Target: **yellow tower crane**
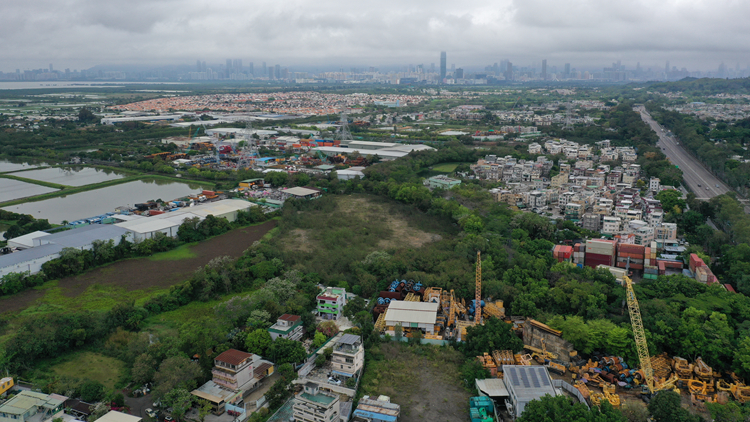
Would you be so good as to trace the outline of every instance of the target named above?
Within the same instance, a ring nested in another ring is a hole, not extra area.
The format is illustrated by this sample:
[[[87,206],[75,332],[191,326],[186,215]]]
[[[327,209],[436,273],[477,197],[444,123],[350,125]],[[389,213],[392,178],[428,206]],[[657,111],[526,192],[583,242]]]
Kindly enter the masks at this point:
[[[640,363],[645,379],[644,393],[651,394],[656,392],[654,379],[648,347],[638,302],[634,292],[631,279],[626,275],[624,279],[626,287],[626,298],[634,334],[634,336]],[[649,391],[645,391],[646,387]]]
[[[476,272],[475,291],[475,316],[474,320],[476,325],[482,325],[482,318],[481,295],[481,264],[480,251],[478,251],[477,254]]]

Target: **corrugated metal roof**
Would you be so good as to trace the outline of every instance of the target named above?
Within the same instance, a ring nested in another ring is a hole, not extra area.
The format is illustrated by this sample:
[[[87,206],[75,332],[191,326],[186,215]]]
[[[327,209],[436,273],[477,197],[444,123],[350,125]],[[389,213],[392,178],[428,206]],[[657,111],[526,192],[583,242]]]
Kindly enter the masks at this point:
[[[8,240],[8,245],[13,246],[12,244],[22,247],[31,248],[34,244],[33,240],[42,237],[48,236],[51,234],[41,231],[34,231],[34,232],[13,238]]]
[[[65,246],[54,244],[48,244],[46,245],[40,246],[5,255],[0,255],[0,268],[9,267],[25,262],[60,253]]]
[[[353,345],[360,341],[362,341],[361,340],[360,336],[351,334],[346,334],[340,338],[337,342],[337,344],[342,344]]]
[[[121,228],[114,225],[95,224],[75,229],[61,232],[35,239],[35,244],[42,244],[52,243],[68,247],[74,247],[79,248],[89,245],[96,240],[102,240],[106,241],[112,239],[118,243],[121,236],[127,234],[127,230]]]
[[[433,324],[436,322],[438,307],[438,303],[413,302],[399,301],[392,301],[387,309],[385,318],[387,323],[400,323],[407,322],[412,323]]]
[[[124,413],[116,411],[111,411],[106,414],[97,420],[103,422],[138,422],[142,421],[142,418]]]
[[[503,379],[490,378],[488,379],[479,379],[475,380],[476,387],[480,392],[485,394],[489,397],[508,397],[509,395],[507,388]]]

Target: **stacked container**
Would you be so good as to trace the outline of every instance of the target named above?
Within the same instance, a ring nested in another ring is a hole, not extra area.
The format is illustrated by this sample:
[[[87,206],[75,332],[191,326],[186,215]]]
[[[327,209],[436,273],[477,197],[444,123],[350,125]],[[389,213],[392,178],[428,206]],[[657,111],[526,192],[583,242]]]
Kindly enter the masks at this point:
[[[643,278],[645,279],[649,279],[653,280],[657,279],[658,273],[659,273],[659,269],[655,266],[650,266],[650,265],[644,267],[644,274]]]
[[[616,246],[617,242],[612,240],[598,239],[592,239],[587,241],[585,249],[585,265],[595,269],[599,265],[613,266],[614,264],[616,252]]]
[[[578,264],[583,264],[585,259],[585,247],[584,245],[580,243],[576,243],[574,246],[573,259],[573,263]]]
[[[571,257],[572,259],[574,249],[570,246],[564,245],[556,245],[553,249],[553,257],[559,262],[571,262]]]
[[[706,265],[702,259],[696,254],[692,253],[694,254],[690,254],[689,265],[689,269],[693,272],[695,273],[697,268],[700,267],[705,267]]]
[[[640,270],[644,269],[645,247],[640,245],[624,244],[617,244],[617,261],[616,266],[620,268],[627,268],[628,259],[630,263],[630,269]]]

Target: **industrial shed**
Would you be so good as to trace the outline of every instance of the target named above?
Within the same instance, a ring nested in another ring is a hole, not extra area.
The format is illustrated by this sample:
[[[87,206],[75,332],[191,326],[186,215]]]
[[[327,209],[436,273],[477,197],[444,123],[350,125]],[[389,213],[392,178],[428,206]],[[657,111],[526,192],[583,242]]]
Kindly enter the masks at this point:
[[[437,315],[439,303],[423,302],[391,301],[387,309],[385,318],[389,333],[394,334],[393,329],[396,325],[400,325],[404,328],[409,328],[413,329],[418,328],[429,334],[434,334],[435,325],[437,320]]]
[[[509,395],[509,397],[506,401],[506,407],[513,417],[519,417],[523,412],[527,404],[533,400],[537,400],[547,395],[554,397],[557,395],[556,390],[553,385],[552,380],[546,368],[542,366],[503,365],[504,378],[503,379]]]
[[[31,233],[8,240],[7,246],[13,248],[25,249],[34,247],[34,240],[41,237],[47,236],[50,234],[43,231],[36,231]]]

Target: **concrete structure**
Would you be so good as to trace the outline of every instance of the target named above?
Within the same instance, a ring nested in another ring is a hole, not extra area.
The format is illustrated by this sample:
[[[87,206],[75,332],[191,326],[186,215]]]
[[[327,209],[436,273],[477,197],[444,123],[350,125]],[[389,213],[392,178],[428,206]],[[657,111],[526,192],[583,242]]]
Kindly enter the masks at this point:
[[[338,320],[341,316],[343,312],[343,308],[346,304],[346,292],[344,288],[328,287],[316,297],[317,305],[317,315],[324,319],[331,320]]]
[[[42,231],[36,231],[31,233],[8,240],[7,245],[8,247],[13,248],[26,249],[34,247],[34,240],[41,237],[48,236],[49,233]]]
[[[63,405],[68,398],[66,397],[54,394],[49,395],[30,391],[22,391],[1,405],[0,406],[0,422],[41,422],[58,414],[63,411]]]
[[[447,177],[443,175],[437,175],[439,176],[434,176],[425,180],[423,184],[427,186],[431,189],[440,188],[447,190],[462,183],[460,180]]]
[[[386,396],[381,396],[377,398],[367,396],[363,396],[359,401],[357,407],[354,412],[352,421],[361,422],[393,422],[397,421],[400,414],[400,405],[390,402],[390,398]]]
[[[273,339],[282,338],[297,341],[301,339],[304,332],[301,317],[296,315],[283,314],[273,326],[268,329],[269,333]]]
[[[307,383],[304,387],[304,391],[294,398],[293,413],[294,421],[299,422],[337,422],[340,418],[340,402],[338,396],[331,396],[320,392],[318,384],[312,383]]]
[[[601,215],[597,214],[587,213],[583,215],[582,222],[582,227],[587,230],[598,232],[601,230]]]
[[[396,325],[400,325],[405,329],[420,329],[425,333],[434,334],[435,325],[437,320],[438,303],[422,302],[392,301],[386,311],[386,332],[391,335],[395,335],[394,328]]]
[[[557,355],[560,360],[566,363],[570,361],[570,352],[575,349],[572,344],[561,337],[562,332],[555,330],[544,324],[533,319],[527,319],[523,329],[523,340],[525,344],[542,349],[542,340],[544,340],[547,350]]]
[[[552,380],[546,368],[542,366],[503,365],[504,380],[509,396],[506,402],[506,406],[512,416],[516,418],[521,416],[527,404],[533,400],[538,400],[547,395],[554,397],[558,394],[553,385]]]
[[[111,411],[106,414],[97,420],[97,422],[101,421],[102,422],[141,422],[143,418],[117,411]]]
[[[353,334],[344,334],[336,343],[333,348],[332,361],[332,373],[350,378],[356,375],[362,368],[364,364],[364,348],[361,337]]]

